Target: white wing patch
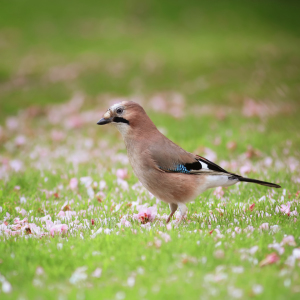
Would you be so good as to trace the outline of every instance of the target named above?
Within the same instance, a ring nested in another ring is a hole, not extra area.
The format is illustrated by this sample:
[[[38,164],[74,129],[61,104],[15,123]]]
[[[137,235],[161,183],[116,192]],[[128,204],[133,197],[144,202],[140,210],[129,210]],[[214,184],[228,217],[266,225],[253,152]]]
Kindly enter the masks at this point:
[[[202,170],[204,168],[205,169],[209,169],[208,165],[205,163],[201,161],[198,162],[202,165]]]

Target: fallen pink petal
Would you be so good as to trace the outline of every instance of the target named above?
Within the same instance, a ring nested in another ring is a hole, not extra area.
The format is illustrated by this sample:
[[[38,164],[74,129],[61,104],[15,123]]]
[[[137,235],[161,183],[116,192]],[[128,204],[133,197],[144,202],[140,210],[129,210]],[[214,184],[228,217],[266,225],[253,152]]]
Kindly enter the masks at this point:
[[[68,229],[68,226],[65,224],[60,224],[58,225],[54,225],[50,228],[50,232],[51,236],[53,236],[57,233],[58,234],[63,234],[67,233]]]
[[[157,206],[149,207],[140,206],[136,208],[138,209],[138,214],[136,214],[135,213],[134,218],[138,220],[143,224],[147,224],[145,223],[151,222],[155,219],[157,212]]]
[[[294,237],[295,236],[289,235],[285,237],[284,237],[280,244],[283,246],[286,245],[292,246],[296,246],[296,243]]]
[[[290,202],[287,202],[287,205],[282,204],[280,210],[281,212],[289,216],[291,211],[290,210],[290,204],[291,206]]]
[[[73,190],[77,189],[78,185],[78,181],[77,178],[71,178],[69,185],[72,190]]]
[[[128,177],[128,173],[127,169],[118,169],[116,172],[117,177],[124,180],[125,179]]]
[[[263,230],[268,230],[269,228],[269,223],[264,223],[260,225],[259,228]]]
[[[255,206],[255,203],[254,203],[250,205],[249,208],[250,211],[254,211],[253,210]]]
[[[266,256],[266,258],[259,263],[259,266],[262,267],[267,265],[277,263],[275,262],[279,261],[280,257],[274,252]]]

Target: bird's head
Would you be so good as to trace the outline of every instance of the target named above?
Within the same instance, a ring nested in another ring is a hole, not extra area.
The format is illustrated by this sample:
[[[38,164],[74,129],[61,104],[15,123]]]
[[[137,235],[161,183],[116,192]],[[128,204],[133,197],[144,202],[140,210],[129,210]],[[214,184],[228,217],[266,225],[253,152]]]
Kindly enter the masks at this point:
[[[141,129],[147,126],[150,130],[154,125],[142,107],[138,104],[132,101],[124,101],[113,105],[107,110],[103,116],[97,123],[99,125],[103,125],[111,123],[114,124],[123,136],[127,135],[131,130],[136,129]]]

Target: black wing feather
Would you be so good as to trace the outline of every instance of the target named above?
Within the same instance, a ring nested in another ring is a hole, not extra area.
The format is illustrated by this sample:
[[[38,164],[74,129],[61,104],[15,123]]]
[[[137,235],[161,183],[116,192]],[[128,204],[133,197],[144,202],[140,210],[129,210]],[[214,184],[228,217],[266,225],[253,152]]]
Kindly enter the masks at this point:
[[[211,170],[219,172],[230,173],[228,172],[216,164],[212,162],[205,158],[198,155],[196,157],[201,163],[201,161],[206,164],[207,164],[208,168]]]
[[[198,161],[196,161],[192,163],[186,163],[184,164],[185,168],[189,171],[194,170],[201,170],[202,168],[202,166],[200,162]]]

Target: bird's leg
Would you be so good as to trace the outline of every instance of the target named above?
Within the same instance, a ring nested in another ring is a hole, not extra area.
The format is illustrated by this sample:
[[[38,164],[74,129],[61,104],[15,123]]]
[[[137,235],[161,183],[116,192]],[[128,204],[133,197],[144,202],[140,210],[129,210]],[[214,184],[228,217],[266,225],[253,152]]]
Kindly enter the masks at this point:
[[[188,210],[186,205],[183,203],[179,203],[178,206],[180,211],[180,215],[181,215],[180,219],[178,223],[178,226],[182,221],[183,219],[184,221],[184,218]]]
[[[170,203],[169,205],[171,212],[166,222],[167,223],[169,222],[172,216],[173,216],[176,211],[178,207],[178,205],[173,203]]]

